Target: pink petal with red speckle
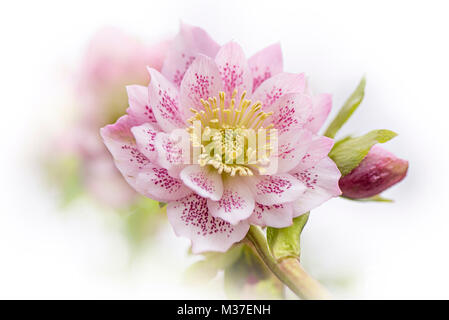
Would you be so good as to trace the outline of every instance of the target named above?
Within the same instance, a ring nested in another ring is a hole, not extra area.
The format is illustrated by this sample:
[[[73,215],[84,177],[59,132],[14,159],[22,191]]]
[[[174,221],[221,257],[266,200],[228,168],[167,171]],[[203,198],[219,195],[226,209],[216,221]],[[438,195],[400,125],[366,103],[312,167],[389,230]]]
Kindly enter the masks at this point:
[[[158,154],[155,145],[156,136],[158,132],[151,124],[145,123],[144,125],[138,126],[132,128],[131,131],[136,141],[137,146],[140,152],[142,152],[150,161],[154,163],[158,156]]]
[[[307,150],[301,160],[296,169],[301,170],[307,169],[313,166],[323,159],[327,157],[334,144],[334,140],[330,138],[323,136],[314,136],[311,142],[308,146]]]
[[[203,55],[199,55],[186,72],[181,84],[180,93],[181,91],[181,103],[185,109],[194,108],[198,110],[204,110],[203,106],[200,100],[202,99],[207,101],[209,97],[215,97],[218,99],[219,92],[221,91],[223,86],[218,68],[213,59]]]
[[[293,207],[292,203],[277,204],[269,206],[261,205],[263,204],[256,203],[254,210],[248,221],[251,224],[257,225],[263,227],[267,226],[277,228],[282,228],[290,226],[292,224],[293,212]]]
[[[310,117],[309,122],[306,127],[314,133],[317,133],[322,126],[326,120],[331,110],[332,106],[332,96],[329,94],[320,94],[313,97],[313,111]]]
[[[157,161],[160,166],[168,170],[169,174],[175,177],[178,177],[181,171],[189,161],[190,143],[188,139],[188,135],[184,130],[180,132],[187,134],[187,136],[182,139],[174,134],[176,133],[169,134],[162,132],[157,133],[154,143],[155,148],[158,155]]]
[[[283,71],[283,61],[281,47],[279,43],[277,43],[267,47],[253,55],[248,61],[253,78],[253,92],[266,80],[271,77]]]
[[[306,95],[297,93],[287,93],[269,107],[263,109],[267,112],[272,111],[274,112],[272,116],[267,118],[265,124],[272,123],[278,131],[279,137],[286,133],[299,129],[304,128],[307,123],[312,113],[313,104],[312,102],[312,98]]]
[[[304,74],[280,73],[268,79],[261,84],[255,91],[252,97],[252,101],[260,101],[264,110],[268,110],[272,105],[284,95],[290,93],[304,93],[306,85]]]
[[[317,207],[323,203],[334,197],[341,195],[341,191],[338,184],[341,174],[336,165],[330,158],[326,157],[313,167],[303,170],[291,173],[294,177],[303,183],[307,189],[294,203],[294,217],[301,215]]]
[[[277,161],[277,173],[284,173],[288,172],[298,166],[298,165],[305,155],[312,141],[313,134],[307,130],[297,130],[285,134],[279,137],[278,146],[276,152],[271,156],[272,161]]]
[[[136,189],[142,194],[151,199],[163,202],[167,202],[180,199],[192,193],[192,190],[186,187],[180,179],[172,177],[165,168],[150,164],[146,167],[145,172],[139,173],[136,182]]]
[[[264,176],[253,176],[248,178],[247,182],[254,196],[256,202],[265,205],[283,204],[284,203],[291,202],[299,198],[306,189],[302,183],[292,176],[288,174],[276,174],[278,175]]]
[[[136,179],[139,173],[144,171],[150,162],[148,158],[138,150],[131,129],[133,127],[140,124],[139,122],[127,115],[125,115],[117,120],[115,124],[106,126],[100,130],[101,135],[106,145],[113,157],[117,167],[129,184],[134,188],[136,188]]]
[[[236,42],[230,42],[221,47],[215,59],[218,66],[223,84],[223,88],[226,95],[226,100],[229,101],[234,89],[237,89],[236,104],[238,104],[241,95],[245,89],[249,95],[252,91],[252,75],[249,66],[242,48]]]
[[[210,214],[215,217],[220,218],[234,225],[243,220],[247,219],[252,213],[254,209],[254,198],[249,188],[235,177],[231,177],[223,181],[223,195],[219,201],[214,201],[208,198],[208,205]]]
[[[162,68],[162,74],[177,87],[180,86],[185,73],[188,68],[195,59],[198,54],[203,54],[212,58],[214,58],[220,47],[204,30],[198,27],[192,26],[182,23],[178,34],[173,41],[167,55]]]
[[[159,126],[166,132],[170,132],[174,129],[183,127],[185,126],[184,113],[180,106],[178,89],[173,86],[168,80],[155,69],[149,68],[148,70],[150,74],[151,78],[148,89],[149,95],[149,105],[153,112]]]
[[[225,252],[235,243],[243,239],[246,235],[249,229],[249,224],[246,222],[242,222],[237,225],[233,225],[219,218],[212,217],[209,212],[207,203],[207,199],[196,194],[192,194],[184,198],[170,203],[167,205],[167,213],[168,219],[174,230],[176,235],[188,238],[192,241],[192,253],[199,253],[209,251],[214,251]]]
[[[220,174],[214,169],[209,168],[209,166],[191,165],[184,168],[180,173],[180,177],[187,186],[193,190],[198,194],[203,197],[216,201],[220,200],[223,194],[223,187],[222,178]]]
[[[149,105],[148,92],[148,87],[137,85],[131,85],[126,87],[128,95],[129,107],[127,111],[128,114],[137,119],[142,123],[148,123],[152,125],[156,130],[160,131],[160,128],[157,122],[153,112]]]

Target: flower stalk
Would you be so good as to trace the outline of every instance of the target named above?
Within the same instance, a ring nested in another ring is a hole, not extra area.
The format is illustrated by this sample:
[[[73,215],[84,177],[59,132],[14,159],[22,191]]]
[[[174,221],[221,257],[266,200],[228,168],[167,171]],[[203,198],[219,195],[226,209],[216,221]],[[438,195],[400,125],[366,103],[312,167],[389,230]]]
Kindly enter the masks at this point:
[[[264,233],[257,226],[251,226],[245,238],[256,251],[262,260],[274,275],[300,298],[305,299],[319,300],[324,299],[330,299],[331,297],[325,288],[317,281],[307,274],[300,264],[299,259],[292,257],[282,259],[278,261],[273,257],[269,249]]]

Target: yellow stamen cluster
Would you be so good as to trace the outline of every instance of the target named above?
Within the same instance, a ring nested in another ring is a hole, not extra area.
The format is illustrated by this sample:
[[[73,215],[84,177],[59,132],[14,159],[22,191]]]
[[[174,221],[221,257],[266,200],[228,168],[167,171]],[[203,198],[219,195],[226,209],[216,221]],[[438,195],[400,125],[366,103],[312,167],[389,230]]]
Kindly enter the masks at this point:
[[[190,134],[193,147],[201,148],[198,158],[198,162],[201,166],[210,165],[217,169],[219,173],[225,172],[232,176],[237,175],[250,176],[254,174],[249,166],[260,169],[259,165],[265,165],[268,160],[267,154],[271,152],[270,136],[259,146],[258,134],[264,134],[274,126],[262,127],[265,121],[273,112],[264,113],[260,102],[252,103],[251,100],[245,99],[246,91],[242,93],[238,106],[235,97],[238,90],[234,90],[229,103],[227,105],[224,92],[220,92],[218,99],[212,96],[206,101],[201,98],[202,109],[198,110],[194,108],[189,109],[195,114],[188,120],[191,125],[188,129]],[[250,138],[247,129],[251,129],[256,135]],[[197,122],[201,123],[201,130],[196,130],[195,125]],[[204,141],[212,141],[205,146]],[[265,151],[260,158],[260,151]]]

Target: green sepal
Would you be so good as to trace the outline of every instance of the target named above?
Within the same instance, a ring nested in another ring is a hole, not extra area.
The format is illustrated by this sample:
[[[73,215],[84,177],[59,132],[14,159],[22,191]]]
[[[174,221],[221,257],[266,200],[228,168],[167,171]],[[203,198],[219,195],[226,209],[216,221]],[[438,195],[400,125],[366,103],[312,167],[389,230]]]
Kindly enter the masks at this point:
[[[300,247],[300,236],[303,229],[309,218],[309,213],[307,213],[293,219],[293,223],[291,226],[284,228],[277,228],[267,227],[267,241],[274,258],[278,261],[288,257],[299,258],[301,250]]]
[[[352,137],[348,137],[336,142],[329,154],[329,157],[335,162],[343,177],[348,174],[359,165],[361,161],[365,158],[372,146],[378,143],[385,143],[398,135],[390,130],[382,130],[374,130],[362,136],[353,138]]]
[[[337,133],[344,124],[351,116],[361,103],[364,97],[366,83],[366,79],[363,77],[355,90],[347,100],[341,108],[338,113],[328,127],[324,134],[326,136],[330,138],[334,138]]]
[[[348,200],[364,202],[381,202],[392,203],[395,201],[392,199],[385,198],[379,195],[376,195],[368,198],[354,199],[342,196],[342,198],[344,198]]]

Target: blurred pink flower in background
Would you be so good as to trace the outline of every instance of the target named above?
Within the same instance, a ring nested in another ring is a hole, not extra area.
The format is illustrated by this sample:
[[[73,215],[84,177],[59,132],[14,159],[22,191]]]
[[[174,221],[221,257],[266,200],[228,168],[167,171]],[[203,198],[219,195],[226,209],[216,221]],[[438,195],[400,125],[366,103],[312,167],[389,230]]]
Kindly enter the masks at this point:
[[[377,145],[372,147],[367,155],[360,164],[347,175],[341,178],[339,184],[344,196],[353,199],[361,199],[375,196],[399,182],[406,176],[408,168],[408,161],[399,158],[390,152]]]
[[[80,162],[78,168],[82,187],[95,199],[108,206],[121,208],[133,203],[137,195],[133,189],[127,184],[114,165],[111,157],[101,140],[98,130],[107,123],[113,122],[124,113],[128,105],[125,85],[131,83],[146,84],[150,80],[146,71],[146,65],[160,71],[170,41],[164,41],[150,45],[144,43],[118,29],[110,27],[101,30],[91,40],[78,70],[75,74],[75,101],[79,109],[78,118],[72,127],[59,138],[57,152],[74,156]]]

